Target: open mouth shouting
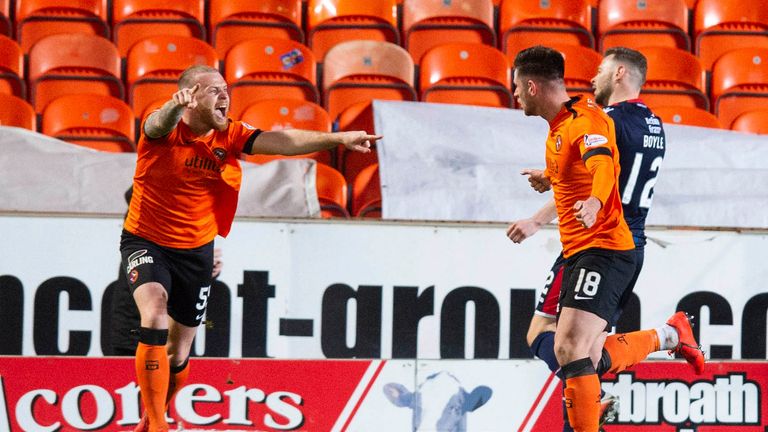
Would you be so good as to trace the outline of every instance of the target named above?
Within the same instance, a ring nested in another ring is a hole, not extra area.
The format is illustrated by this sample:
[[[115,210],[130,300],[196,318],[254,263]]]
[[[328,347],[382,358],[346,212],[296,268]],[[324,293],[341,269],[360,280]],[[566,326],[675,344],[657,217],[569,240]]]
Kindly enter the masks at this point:
[[[225,124],[227,121],[228,105],[227,103],[223,103],[215,106],[213,110],[213,116],[215,121],[220,124]]]

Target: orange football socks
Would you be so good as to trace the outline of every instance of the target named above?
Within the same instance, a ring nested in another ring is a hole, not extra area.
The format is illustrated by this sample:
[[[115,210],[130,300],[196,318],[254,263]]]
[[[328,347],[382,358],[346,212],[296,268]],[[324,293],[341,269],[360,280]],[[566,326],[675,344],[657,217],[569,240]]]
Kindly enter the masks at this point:
[[[188,367],[189,363],[189,357],[182,365],[175,367],[170,367],[170,377],[166,400],[166,409],[167,409],[173,397],[184,384],[188,377],[190,368]]]
[[[564,400],[570,425],[577,432],[598,432],[599,428],[600,404],[600,382],[590,358],[585,358],[571,362],[561,368],[565,379]]]
[[[610,359],[610,366],[605,372],[618,373],[642,361],[651,353],[660,350],[659,338],[656,330],[652,329],[612,335],[607,338],[604,345],[604,357],[606,352]]]
[[[165,347],[168,331],[164,330],[151,329],[142,327],[140,331],[140,339],[136,353],[135,366],[142,399],[149,422],[151,432],[168,430],[168,425],[165,419],[165,408],[170,376],[170,370],[167,352]]]

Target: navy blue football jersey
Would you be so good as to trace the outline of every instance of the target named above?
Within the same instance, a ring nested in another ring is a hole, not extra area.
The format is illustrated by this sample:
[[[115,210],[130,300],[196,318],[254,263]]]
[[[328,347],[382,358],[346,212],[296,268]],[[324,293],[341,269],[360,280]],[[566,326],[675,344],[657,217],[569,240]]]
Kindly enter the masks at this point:
[[[657,117],[639,100],[629,100],[604,108],[605,112],[614,120],[617,145],[619,150],[621,170],[619,180],[619,185],[625,219],[633,235],[636,246],[644,246],[646,242],[645,231],[645,222],[652,200],[654,187],[665,153],[666,141],[661,119]]]

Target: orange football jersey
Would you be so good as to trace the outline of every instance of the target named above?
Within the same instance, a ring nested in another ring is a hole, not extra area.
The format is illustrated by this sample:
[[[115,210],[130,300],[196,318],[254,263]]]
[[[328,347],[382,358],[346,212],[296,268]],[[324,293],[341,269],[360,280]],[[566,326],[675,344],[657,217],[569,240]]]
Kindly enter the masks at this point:
[[[631,233],[625,221],[618,189],[620,167],[613,120],[595,103],[587,97],[579,96],[570,100],[550,123],[550,130],[546,145],[546,166],[545,175],[551,180],[559,221],[559,227],[564,256],[568,257],[580,251],[590,248],[599,248],[615,250],[629,250],[635,247]],[[602,201],[602,207],[598,212],[595,224],[587,230],[576,218],[574,208],[575,202],[585,200],[592,194]]]
[[[225,131],[214,131],[206,137],[195,136],[183,120],[166,136],[155,139],[146,138],[143,122],[137,149],[138,158],[134,180],[134,190],[124,228],[131,233],[166,247],[187,249],[197,247],[212,241],[217,234],[226,236],[229,232],[236,208],[242,174],[238,160],[246,142],[257,131],[248,125],[232,120]]]

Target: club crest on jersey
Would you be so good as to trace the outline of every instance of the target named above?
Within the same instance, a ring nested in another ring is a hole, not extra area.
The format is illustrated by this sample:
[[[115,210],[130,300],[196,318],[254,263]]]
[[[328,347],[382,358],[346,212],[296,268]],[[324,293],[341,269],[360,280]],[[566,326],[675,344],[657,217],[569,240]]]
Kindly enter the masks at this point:
[[[242,126],[249,130],[255,130],[255,127],[243,121],[241,121]]]
[[[137,281],[139,274],[137,270],[135,269],[133,269],[129,274],[129,281],[132,285],[133,284]]]
[[[589,148],[603,145],[609,142],[605,136],[597,134],[585,134],[583,139],[585,148]]]
[[[213,153],[216,158],[220,161],[223,161],[226,156],[226,152],[225,148],[217,147],[213,149]]]
[[[561,136],[558,135],[556,138],[556,144],[555,142],[556,151],[558,151],[559,152],[562,146],[562,140]]]

